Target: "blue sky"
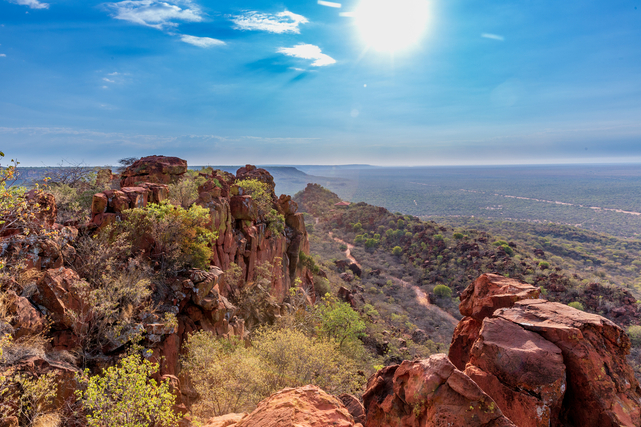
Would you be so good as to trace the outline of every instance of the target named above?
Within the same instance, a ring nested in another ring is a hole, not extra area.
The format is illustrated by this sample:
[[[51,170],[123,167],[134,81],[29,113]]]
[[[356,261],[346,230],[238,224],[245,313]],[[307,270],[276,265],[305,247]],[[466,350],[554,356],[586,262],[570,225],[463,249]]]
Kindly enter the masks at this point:
[[[493,164],[600,162],[641,162],[641,1],[637,0],[486,0],[353,0],[341,2],[289,1],[134,0],[115,2],[64,0],[0,0],[0,150],[28,165],[55,165],[63,159],[92,164],[112,164],[122,157],[160,154],[181,156],[193,164],[329,164],[362,163],[385,165]]]

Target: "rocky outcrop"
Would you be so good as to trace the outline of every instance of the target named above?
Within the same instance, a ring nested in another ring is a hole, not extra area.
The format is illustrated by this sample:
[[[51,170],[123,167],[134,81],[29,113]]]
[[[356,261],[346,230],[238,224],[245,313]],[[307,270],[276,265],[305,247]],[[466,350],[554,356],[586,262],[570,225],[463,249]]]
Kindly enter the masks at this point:
[[[641,426],[641,389],[625,360],[631,345],[624,331],[612,322],[600,316],[583,312],[561,304],[538,299],[538,288],[496,275],[482,275],[461,294],[460,312],[466,316],[456,328],[450,349],[450,359],[495,400],[505,415],[520,427],[567,426]]]
[[[495,427],[516,427],[513,423],[505,417],[493,399],[481,390],[477,384],[454,366],[444,354],[438,354],[419,361],[405,361],[398,365],[389,366],[379,371],[368,381],[367,390],[363,396],[366,415],[365,427],[434,427],[438,426]]]
[[[141,183],[153,183],[168,184],[176,182],[187,172],[187,162],[177,157],[155,156],[148,156],[138,160],[124,170],[121,174],[121,187],[134,187]]]
[[[256,409],[250,414],[232,414],[211,419],[203,427],[324,427],[328,426],[341,427],[362,427],[361,423],[356,423],[341,401],[325,392],[317,386],[309,385],[297,388],[287,388],[276,393],[259,403]]]

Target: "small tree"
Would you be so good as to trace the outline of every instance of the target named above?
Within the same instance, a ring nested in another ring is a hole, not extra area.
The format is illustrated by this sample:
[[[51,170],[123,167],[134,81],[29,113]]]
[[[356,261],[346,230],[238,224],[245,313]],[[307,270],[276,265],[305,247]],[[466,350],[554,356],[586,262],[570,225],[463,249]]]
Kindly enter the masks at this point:
[[[392,254],[395,256],[399,257],[402,255],[403,251],[401,247],[399,246],[395,246],[392,250]]]
[[[442,298],[451,298],[452,294],[452,290],[448,286],[440,284],[440,285],[435,286],[434,290],[433,291],[436,296]]]
[[[87,422],[90,427],[171,427],[176,426],[182,416],[174,413],[172,408],[175,402],[175,396],[170,392],[168,380],[159,384],[149,377],[158,371],[158,365],[143,359],[138,355],[131,355],[121,360],[118,365],[105,369],[101,375],[90,376],[88,370],[77,377],[82,389],[76,391],[76,396],[81,402],[86,413]]]
[[[320,321],[318,328],[319,335],[335,339],[341,348],[346,341],[352,341],[363,335],[366,328],[365,323],[356,311],[352,309],[348,303],[340,301],[328,294],[323,297],[323,303],[316,306]]]
[[[574,302],[571,302],[567,305],[578,310],[584,311],[584,307],[582,303],[577,301],[572,301]]]

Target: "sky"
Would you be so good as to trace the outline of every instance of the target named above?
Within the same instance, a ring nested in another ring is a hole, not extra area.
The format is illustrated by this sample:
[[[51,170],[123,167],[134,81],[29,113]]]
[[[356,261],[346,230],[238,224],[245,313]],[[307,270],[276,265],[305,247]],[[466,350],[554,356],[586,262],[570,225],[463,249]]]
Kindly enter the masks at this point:
[[[99,165],[115,164],[121,158],[157,154],[180,156],[193,165],[256,164],[314,164],[435,165],[641,162],[641,0],[352,0],[346,1],[286,0],[277,2],[262,0],[129,0],[109,3],[90,0],[0,0],[0,150],[25,166],[58,165],[61,161]]]

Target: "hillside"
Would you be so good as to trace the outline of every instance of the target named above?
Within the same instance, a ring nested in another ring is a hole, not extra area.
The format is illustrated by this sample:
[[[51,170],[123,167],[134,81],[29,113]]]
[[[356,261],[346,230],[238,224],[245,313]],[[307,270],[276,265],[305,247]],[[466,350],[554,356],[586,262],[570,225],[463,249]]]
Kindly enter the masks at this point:
[[[516,231],[519,226],[515,223],[498,234],[498,225],[486,231],[460,226],[455,227],[406,215],[394,214],[385,209],[363,203],[353,203],[346,207],[334,206],[340,199],[337,195],[312,183],[305,190],[295,196],[301,210],[307,212],[316,224],[310,232],[310,247],[320,262],[339,270],[343,264],[334,259],[345,259],[345,247],[350,246],[350,253],[362,268],[362,275],[345,285],[356,298],[357,305],[364,313],[375,309],[378,322],[369,332],[378,347],[383,342],[391,342],[394,357],[407,358],[411,351],[406,344],[416,330],[421,329],[438,348],[447,348],[455,323],[449,317],[459,318],[457,297],[479,273],[495,273],[540,287],[546,299],[567,304],[580,304],[586,311],[605,316],[625,328],[641,321],[636,298],[631,291],[636,290],[618,284],[620,276],[610,277],[606,269],[609,264],[606,260],[596,273],[576,267],[576,258],[555,251],[558,243],[554,241],[541,245],[529,235],[522,236]],[[587,259],[601,260],[608,251],[607,246],[598,251],[599,244],[608,241],[607,236],[564,227],[547,226],[547,231],[556,230],[557,235],[574,236],[590,249],[583,249]],[[421,303],[421,295],[426,295],[430,314],[426,315],[426,304]],[[623,242],[612,237],[610,243]],[[620,267],[614,271],[627,271]]]

